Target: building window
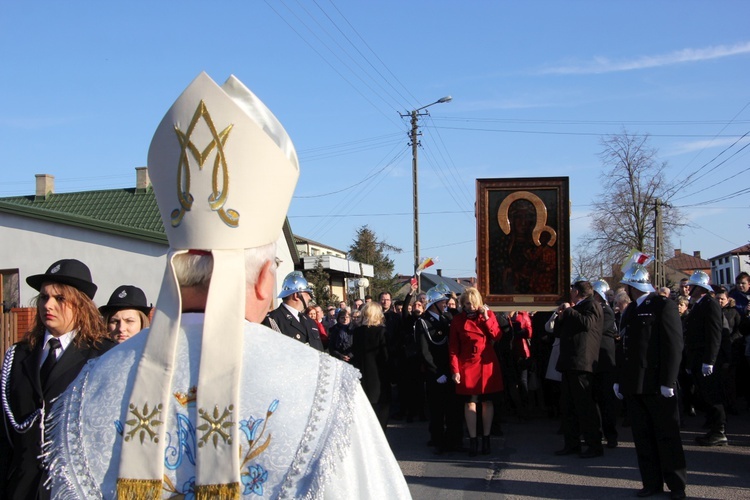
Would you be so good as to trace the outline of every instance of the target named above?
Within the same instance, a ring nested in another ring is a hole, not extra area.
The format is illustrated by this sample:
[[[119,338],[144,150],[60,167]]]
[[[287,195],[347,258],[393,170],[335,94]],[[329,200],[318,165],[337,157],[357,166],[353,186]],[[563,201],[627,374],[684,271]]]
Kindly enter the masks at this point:
[[[3,312],[7,312],[12,308],[20,306],[20,298],[19,275],[18,269],[7,269],[5,270],[0,270],[0,300],[2,298]]]

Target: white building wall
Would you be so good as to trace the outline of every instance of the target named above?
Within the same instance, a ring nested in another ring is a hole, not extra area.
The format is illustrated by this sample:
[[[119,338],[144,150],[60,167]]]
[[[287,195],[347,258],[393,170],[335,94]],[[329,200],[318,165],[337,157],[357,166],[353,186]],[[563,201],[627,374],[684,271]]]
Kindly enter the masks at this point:
[[[0,213],[0,269],[18,269],[20,286],[20,307],[29,306],[37,292],[26,284],[26,277],[37,274],[43,274],[52,263],[60,259],[75,258],[85,263],[91,270],[93,281],[98,287],[94,300],[98,306],[105,304],[116,287],[125,284],[137,286],[143,289],[149,302],[156,304],[166,264],[167,245],[145,241],[87,229],[4,213]],[[294,270],[291,254],[282,232],[278,241],[277,255],[282,261],[276,273],[276,296],[285,275]]]
[[[60,259],[75,258],[85,263],[91,270],[93,281],[99,287],[94,299],[97,305],[105,304],[116,287],[123,284],[135,285],[143,289],[149,302],[155,303],[163,276],[167,246],[106,233],[9,214],[1,213],[0,218],[0,237],[3,243],[0,247],[0,269],[17,268],[19,272],[20,292],[20,306],[28,306],[37,292],[26,284],[26,277],[36,274],[43,274],[52,263]]]
[[[750,273],[750,255],[724,254],[711,259],[712,271],[712,283],[719,285],[723,285],[730,288],[734,285],[737,276],[742,272]]]

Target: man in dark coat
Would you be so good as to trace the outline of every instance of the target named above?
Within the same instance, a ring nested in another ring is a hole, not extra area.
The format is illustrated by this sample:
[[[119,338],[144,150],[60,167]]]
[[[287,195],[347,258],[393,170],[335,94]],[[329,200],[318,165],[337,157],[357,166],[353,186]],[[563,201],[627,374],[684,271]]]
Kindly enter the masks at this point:
[[[608,448],[615,448],[618,444],[618,435],[616,424],[619,408],[618,401],[612,390],[613,385],[616,381],[616,346],[615,337],[618,333],[615,324],[614,312],[607,301],[606,294],[610,288],[606,281],[598,280],[592,283],[595,292],[593,298],[602,307],[603,315],[603,328],[598,359],[594,364],[593,389],[594,399],[600,410],[602,429]]]
[[[460,448],[463,436],[463,422],[462,403],[457,399],[449,361],[449,345],[450,321],[445,314],[447,299],[444,293],[433,288],[427,292],[428,302],[426,310],[415,323],[415,333],[425,370],[427,401],[429,412],[429,420],[430,444],[436,446],[439,453]]]
[[[665,482],[671,491],[671,498],[684,498],[687,476],[685,458],[680,435],[678,404],[675,393],[683,346],[682,326],[675,302],[655,293],[648,280],[648,272],[640,266],[626,272],[621,283],[626,285],[632,302],[623,315],[623,366],[619,367],[619,384],[614,384],[614,392],[618,398],[626,397],[643,488],[637,492],[637,497],[648,497],[662,492]]]
[[[563,431],[566,445],[555,453],[559,455],[567,455],[577,453],[583,458],[600,457],[603,453],[600,428],[600,418],[592,394],[593,364],[598,359],[603,326],[603,314],[601,306],[592,299],[593,289],[591,283],[583,278],[577,278],[571,286],[571,303],[565,303],[560,306],[555,326],[556,335],[560,337],[560,353],[556,369],[562,373],[561,392],[561,408],[563,416]],[[582,433],[588,449],[581,450],[580,438]]]
[[[402,385],[401,373],[402,375],[405,356],[404,347],[404,333],[402,323],[402,315],[396,311],[389,292],[381,292],[378,297],[380,305],[384,314],[385,324],[386,340],[388,355],[388,368],[386,373],[387,379],[385,382],[388,391],[391,392],[391,383],[396,383],[398,387],[396,392],[398,396],[396,399],[398,403],[398,410],[393,416],[394,420],[402,420],[406,413],[406,406],[401,396],[402,389]],[[388,399],[390,401],[394,399],[391,394]]]
[[[3,366],[3,383],[6,390],[8,406],[3,409],[3,427],[0,438],[0,499],[49,499],[49,492],[43,485],[48,473],[40,457],[42,453],[42,443],[46,441],[42,423],[50,413],[52,401],[60,395],[77,376],[88,360],[99,356],[116,344],[106,336],[105,327],[92,300],[97,288],[86,265],[74,259],[66,259],[54,263],[45,274],[30,276],[26,282],[40,293],[36,300],[38,312],[35,325],[25,339],[12,346],[6,354]]]
[[[710,430],[703,436],[697,436],[696,441],[703,446],[723,446],[728,444],[725,433],[726,415],[723,400],[720,371],[715,369],[722,340],[723,317],[720,305],[708,292],[712,290],[708,274],[697,270],[689,279],[691,298],[694,304],[686,322],[685,344],[686,348],[686,367],[693,376],[700,395],[707,405],[707,423]]]
[[[268,313],[262,324],[289,337],[293,338],[320,351],[324,350],[319,331],[314,321],[307,316],[304,312],[312,298],[312,289],[300,271],[294,271],[285,277],[279,297],[282,301],[278,308]]]

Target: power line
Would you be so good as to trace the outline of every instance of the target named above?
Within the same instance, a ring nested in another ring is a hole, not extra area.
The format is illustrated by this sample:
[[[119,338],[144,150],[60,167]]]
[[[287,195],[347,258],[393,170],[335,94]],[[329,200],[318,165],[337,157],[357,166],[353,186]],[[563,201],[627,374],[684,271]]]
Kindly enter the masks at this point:
[[[704,206],[710,204],[735,198],[742,195],[750,193],[750,187],[748,187],[720,197],[705,201],[695,203],[695,204],[684,205],[677,208],[686,207],[695,207]]]
[[[475,239],[461,241],[459,242],[455,242],[439,245],[429,247],[425,247],[421,250],[429,250],[441,248],[450,247],[466,244],[471,243],[476,243],[476,238],[474,238]]]
[[[567,131],[563,132],[557,131],[536,131],[524,130],[502,129],[496,129],[473,127],[460,127],[436,126],[433,128],[457,130],[504,133],[518,134],[541,135],[581,136],[585,136],[604,137],[612,135],[611,133],[589,132],[575,132]],[[635,137],[649,136],[652,137],[678,138],[704,138],[713,136],[703,134],[629,134]],[[722,137],[734,138],[743,136],[735,135],[726,135]]]
[[[348,53],[347,49],[340,44],[328,31],[305,7],[299,0],[295,0],[297,4],[307,15],[322,31],[341,51],[350,60],[361,70],[361,73],[367,74],[367,70],[353,57]],[[369,89],[374,91],[365,80],[359,77],[359,73],[354,71],[319,37],[308,27],[311,32],[328,50],[340,62],[351,72],[361,80]],[[373,83],[379,87],[381,91],[391,99],[397,103],[396,108],[398,105],[398,99],[396,99],[375,79],[371,79]],[[316,2],[317,6],[340,33],[343,34],[333,21],[320,7]],[[300,19],[303,24],[307,25]],[[384,101],[386,100],[381,96]]]
[[[315,2],[316,6],[320,9],[333,25],[373,70],[379,75],[381,79],[395,91],[404,101],[409,101],[396,87],[391,84],[391,80],[385,77],[370,61],[359,49],[353,41],[342,31],[331,17],[324,10],[316,0]],[[406,88],[390,70],[353,26],[331,0],[329,2],[346,23],[386,70],[405,90]]]
[[[316,48],[298,31],[276,10],[269,0],[265,0],[266,5],[281,19],[296,34],[309,47],[337,74],[367,102],[394,125],[399,126],[397,122],[390,116],[385,113],[377,106],[347,78]],[[291,11],[287,5],[282,3],[287,9]],[[385,101],[382,97],[378,95],[380,99]],[[309,29],[305,24],[305,28]]]
[[[457,199],[454,193],[456,189],[453,183],[452,183],[446,178],[446,174],[442,170],[439,163],[434,161],[427,152],[423,150],[425,159],[429,165],[430,163],[433,167],[433,171],[445,189],[445,190],[449,196],[455,203],[458,208],[463,208],[461,204]],[[423,171],[422,171],[424,176],[424,169]]]
[[[748,167],[735,174],[733,174],[709,186],[701,187],[701,191],[704,191],[710,189],[730,180],[735,180],[739,174],[746,173],[744,172],[750,171],[750,167]],[[692,194],[683,196],[674,200],[679,200],[691,196],[693,196],[698,193],[694,193]]]
[[[300,155],[300,159],[309,162],[317,161],[325,159],[349,155],[357,153],[379,149],[386,146],[392,146],[396,143],[401,143],[402,141],[401,134],[396,134],[400,138],[396,141],[393,139],[386,141],[385,139],[378,142],[373,142],[367,145],[362,144],[358,146],[342,147],[337,151],[332,150],[326,153],[321,151],[319,154],[306,155],[304,156]]]
[[[703,174],[697,177],[690,179],[695,175],[737,144],[741,140],[750,134],[750,131],[748,131],[731,145],[726,148],[719,153],[686,178],[683,182],[673,189],[673,192],[684,189],[691,185],[712,172],[745,149],[750,146],[750,142],[735,152],[730,156]],[[677,200],[682,199],[688,196],[692,196],[695,193],[692,193],[675,199]]]
[[[316,198],[325,197],[340,193],[357,187],[361,187],[362,183],[363,183],[375,177],[381,173],[387,168],[392,165],[389,163],[384,166],[370,175],[351,185],[347,187],[334,191],[326,193],[314,195],[304,196],[293,196],[294,199],[309,199]]]
[[[333,217],[337,218],[360,217],[375,217],[398,216],[411,216],[414,214],[411,212],[390,212],[374,213],[370,212],[362,213],[349,213],[327,214],[316,214],[294,215],[288,215],[289,218],[324,218]],[[420,215],[441,215],[463,213],[474,213],[471,211],[455,211],[442,211],[420,212]]]
[[[381,174],[376,177],[376,182],[364,183],[360,184],[360,189],[352,191],[340,202],[336,206],[332,207],[326,220],[321,221],[314,226],[311,231],[313,237],[320,238],[326,234],[335,224],[335,222],[341,217],[333,214],[334,211],[339,210],[346,206],[355,207],[359,205],[365,199],[366,195],[373,191],[383,180],[388,171],[392,170],[398,160],[404,157],[408,149],[404,146],[400,151],[388,161],[386,169],[382,170]]]
[[[296,150],[299,156],[315,152],[331,150],[332,149],[348,148],[354,145],[390,139],[398,137],[402,138],[402,132],[387,134],[370,138],[359,139],[342,143],[308,148],[300,150]]]
[[[741,245],[731,241],[716,233],[698,224],[693,221],[692,224],[705,231],[715,236],[716,237],[725,241],[736,247],[742,246]]]
[[[438,121],[466,121],[490,123],[536,124],[557,125],[649,125],[653,126],[664,125],[713,125],[746,124],[750,123],[750,120],[699,120],[691,121],[683,120],[679,121],[675,120],[639,120],[635,121],[621,120],[581,120],[559,119],[529,119],[507,118],[492,118],[459,116],[441,115],[440,117],[433,120]]]
[[[716,135],[711,141],[710,144],[712,144],[715,139],[732,123],[746,123],[746,121],[737,121],[736,118],[746,109],[750,106],[750,100],[735,115],[730,121],[724,124],[725,125]],[[698,152],[683,168],[683,169],[678,172],[677,177],[679,177],[686,168],[694,161],[709,146],[707,145]]]
[[[473,198],[471,194],[467,194],[465,186],[453,160],[447,147],[439,131],[428,125],[425,130],[430,133],[434,130],[438,138],[437,144],[438,146],[438,151],[443,161],[448,167],[448,171],[452,175],[454,182],[454,186],[459,187],[458,191],[460,195],[462,195],[464,200],[469,206],[473,205]],[[432,122],[432,118],[429,114],[430,119],[430,123]],[[449,161],[445,159],[446,155]],[[443,155],[443,151],[445,152],[445,156]]]

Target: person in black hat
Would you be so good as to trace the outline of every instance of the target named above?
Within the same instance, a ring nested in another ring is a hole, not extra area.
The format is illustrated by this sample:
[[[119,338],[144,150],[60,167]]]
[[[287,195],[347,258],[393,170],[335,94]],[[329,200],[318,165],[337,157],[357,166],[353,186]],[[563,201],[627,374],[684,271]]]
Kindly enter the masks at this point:
[[[149,315],[151,308],[147,303],[146,295],[140,288],[130,285],[120,285],[111,295],[109,301],[105,306],[101,306],[99,310],[104,318],[107,330],[114,342],[121,343],[150,326]]]
[[[115,344],[107,338],[103,322],[92,300],[97,289],[92,280],[89,268],[78,260],[66,259],[55,262],[45,273],[28,277],[26,282],[40,294],[34,299],[37,309],[36,321],[24,339],[12,346],[5,355],[2,372],[3,394],[3,428],[0,432],[0,497],[7,499],[49,498],[49,492],[43,485],[48,473],[40,457],[43,453],[42,446],[47,440],[43,423],[51,407],[51,402],[65,390],[88,360],[99,356]]]

